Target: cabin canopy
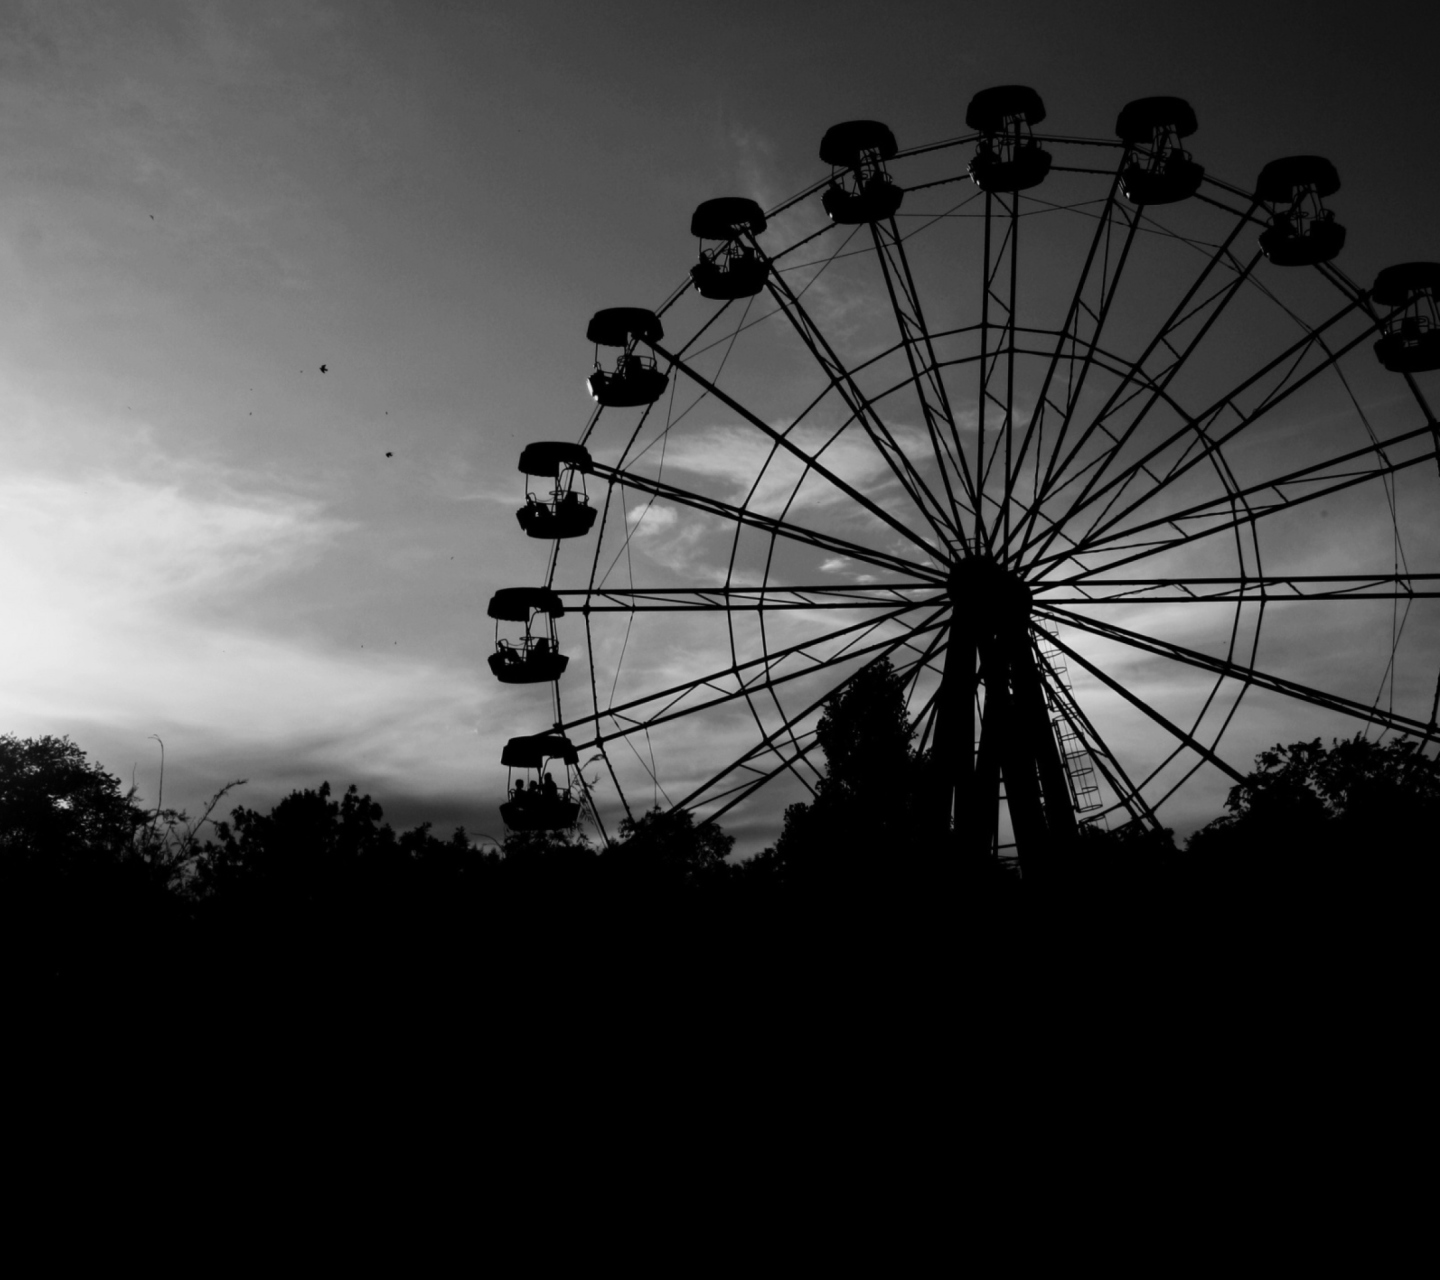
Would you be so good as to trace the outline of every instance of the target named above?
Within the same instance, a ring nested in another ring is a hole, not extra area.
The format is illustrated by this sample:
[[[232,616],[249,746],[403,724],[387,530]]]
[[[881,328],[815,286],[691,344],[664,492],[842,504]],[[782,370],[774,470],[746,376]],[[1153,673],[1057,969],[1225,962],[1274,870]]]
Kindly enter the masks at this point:
[[[1031,127],[1045,120],[1046,112],[1040,95],[1031,87],[1018,85],[1004,85],[982,90],[974,95],[967,109],[965,120],[967,127],[988,134],[1004,132],[1007,118],[1018,117]]]
[[[1183,98],[1166,96],[1159,96],[1133,100],[1120,111],[1114,130],[1120,139],[1130,145],[1150,142],[1157,131],[1172,131],[1179,137],[1186,137],[1196,132],[1198,125],[1193,109]]]
[[[536,442],[526,446],[522,451],[518,468],[522,473],[535,476],[558,477],[561,469],[566,467],[588,473],[592,465],[591,455],[583,445],[566,442]]]
[[[893,159],[898,151],[894,135],[885,124],[871,120],[856,120],[837,124],[828,129],[822,140],[819,154],[822,161],[835,167],[855,168],[864,152],[871,151],[878,152],[882,161]]]
[[[1255,193],[1258,199],[1274,204],[1287,204],[1294,200],[1297,189],[1313,188],[1317,196],[1323,198],[1334,194],[1340,187],[1340,180],[1333,164],[1322,156],[1300,155],[1278,159],[1265,165],[1257,181]]]
[[[542,768],[547,760],[559,760],[568,765],[578,765],[578,753],[566,736],[552,732],[542,734],[512,738],[506,744],[502,751],[502,764],[509,768]]]
[[[1411,262],[1391,266],[1381,270],[1377,276],[1371,292],[1372,299],[1383,306],[1398,307],[1407,305],[1416,294],[1430,293],[1440,299],[1440,263],[1428,262]]]
[[[601,310],[592,317],[587,328],[587,340],[600,345],[627,347],[632,337],[651,342],[660,340],[664,335],[660,321],[654,312],[643,308],[621,307]]]
[[[531,613],[538,610],[553,618],[563,616],[565,612],[564,604],[557,593],[547,588],[525,587],[499,589],[490,599],[486,613],[492,619],[524,623],[529,621]]]
[[[766,229],[767,223],[764,213],[755,201],[741,197],[722,197],[705,201],[698,206],[692,215],[691,234],[699,238],[726,241],[735,239],[746,231],[757,236]]]

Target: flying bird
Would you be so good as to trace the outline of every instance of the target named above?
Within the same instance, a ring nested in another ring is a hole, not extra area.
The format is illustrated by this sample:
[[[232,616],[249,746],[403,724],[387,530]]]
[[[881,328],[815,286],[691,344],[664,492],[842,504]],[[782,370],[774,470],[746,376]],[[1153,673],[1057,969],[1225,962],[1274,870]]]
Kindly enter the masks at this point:
[[[323,373],[328,373],[328,365],[322,363],[319,371]]]
[[[393,452],[387,451],[385,455],[388,458],[393,457]]]

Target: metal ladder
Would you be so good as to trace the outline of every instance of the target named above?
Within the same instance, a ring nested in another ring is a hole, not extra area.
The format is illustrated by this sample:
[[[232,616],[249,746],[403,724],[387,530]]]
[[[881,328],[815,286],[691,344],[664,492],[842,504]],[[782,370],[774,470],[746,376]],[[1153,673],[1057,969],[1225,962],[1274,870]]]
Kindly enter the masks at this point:
[[[1086,813],[1104,806],[1090,754],[1047,685],[1046,692],[1053,727],[1060,749],[1076,812]],[[1038,643],[1040,651],[1057,681],[1068,693],[1072,692],[1064,655],[1048,638],[1058,633],[1058,625],[1047,619],[1039,619],[1041,634]]]

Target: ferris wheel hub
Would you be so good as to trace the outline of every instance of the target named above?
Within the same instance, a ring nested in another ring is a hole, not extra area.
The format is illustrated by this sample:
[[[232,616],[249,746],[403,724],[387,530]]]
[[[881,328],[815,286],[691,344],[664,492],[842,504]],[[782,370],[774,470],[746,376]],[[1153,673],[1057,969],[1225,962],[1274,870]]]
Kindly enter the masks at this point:
[[[997,621],[1023,622],[1030,614],[1032,603],[1032,591],[1019,575],[989,557],[969,557],[956,562],[951,571],[946,585],[952,605],[968,614],[986,617]]]

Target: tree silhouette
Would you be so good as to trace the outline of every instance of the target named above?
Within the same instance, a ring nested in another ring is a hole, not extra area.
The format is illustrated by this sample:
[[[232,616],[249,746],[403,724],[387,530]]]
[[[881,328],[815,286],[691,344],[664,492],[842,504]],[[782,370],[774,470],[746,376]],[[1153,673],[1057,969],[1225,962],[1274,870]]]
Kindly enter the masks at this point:
[[[734,846],[734,838],[709,821],[696,825],[693,814],[683,810],[663,811],[657,807],[634,820],[628,817],[622,821],[620,829],[621,841],[609,856],[633,876],[642,877],[656,884],[697,889],[724,877],[730,871],[726,860]]]
[[[11,734],[0,737],[0,848],[10,862],[42,857],[74,864],[122,859],[131,849],[136,834],[146,823],[146,814],[134,800],[134,792],[122,792],[120,781],[88,758],[83,750],[66,737],[20,740]]]
[[[23,740],[6,734],[0,738],[0,898],[4,904],[0,925],[19,972],[51,979],[120,980],[175,943],[187,916],[172,888],[176,870],[163,832],[120,782],[65,736]]]
[[[1440,823],[1440,764],[1412,740],[1372,741],[1358,737],[1323,746],[1319,739],[1276,746],[1257,755],[1255,770],[1228,793],[1227,814],[1198,831],[1186,845],[1187,878],[1197,919],[1206,915],[1247,940],[1248,954],[1275,965],[1280,957],[1301,957],[1312,972],[1329,969],[1331,982],[1353,984],[1364,973],[1385,969],[1384,985],[1391,990],[1422,963],[1416,950],[1427,935],[1435,885],[1435,833]]]
[[[1186,846],[1192,854],[1217,856],[1237,852],[1287,866],[1313,859],[1319,854],[1349,858],[1368,846],[1390,850],[1433,836],[1440,813],[1440,762],[1425,755],[1419,743],[1406,739],[1377,742],[1358,737],[1333,741],[1327,750],[1319,739],[1276,746],[1257,755],[1255,769],[1227,795],[1227,814],[1198,831]]]
[[[359,999],[388,987],[402,1001],[426,991],[448,1009],[482,992],[491,1017],[530,1018],[543,1010],[609,1007],[618,995],[649,1016],[701,999],[770,1010],[782,1023],[802,987],[809,1002],[823,992],[839,1018],[856,998],[925,1018],[959,964],[994,994],[1141,983],[1153,991],[1229,973],[1236,996],[1254,965],[1341,954],[1346,971],[1415,969],[1434,882],[1434,832],[1440,824],[1440,765],[1412,741],[1315,740],[1270,748],[1227,799],[1227,813],[1195,834],[1179,856],[1168,831],[1081,829],[1061,874],[1024,886],[992,859],[984,875],[960,867],[952,832],[938,830],[922,799],[928,771],[906,714],[903,679],[880,663],[862,672],[825,705],[816,734],[827,767],[810,802],[789,807],[779,840],[760,856],[732,865],[733,837],[687,812],[654,810],[621,824],[620,840],[601,850],[579,833],[511,833],[501,856],[474,848],[462,829],[441,841],[426,824],[397,834],[376,801],[356,789],[297,789],[266,812],[239,805],[202,846],[198,834],[225,787],[196,824],[179,812],[146,808],[68,738],[0,738],[0,921],[21,975],[97,984],[111,991],[163,981],[173,997],[209,995],[216,979],[272,993],[346,990]]]
[[[861,882],[913,862],[919,849],[934,845],[921,823],[920,789],[925,782],[923,763],[913,748],[914,730],[907,716],[904,679],[885,661],[867,667],[827,701],[817,727],[817,745],[825,756],[826,772],[817,784],[813,801],[788,806],[774,852],[766,855],[783,879],[794,885],[861,888]]]

